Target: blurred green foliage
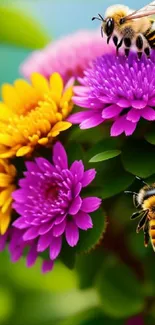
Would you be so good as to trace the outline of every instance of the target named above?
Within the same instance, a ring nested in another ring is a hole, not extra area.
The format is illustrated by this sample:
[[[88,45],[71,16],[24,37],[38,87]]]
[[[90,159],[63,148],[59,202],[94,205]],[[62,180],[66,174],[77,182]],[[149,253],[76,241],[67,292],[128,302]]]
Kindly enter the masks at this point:
[[[12,7],[5,6],[2,4],[4,3],[0,4],[0,18],[1,16],[0,25],[0,43],[4,43],[32,49],[36,49],[44,47],[48,42],[50,40],[43,28],[39,23],[32,18],[29,14],[25,14],[24,12]]]

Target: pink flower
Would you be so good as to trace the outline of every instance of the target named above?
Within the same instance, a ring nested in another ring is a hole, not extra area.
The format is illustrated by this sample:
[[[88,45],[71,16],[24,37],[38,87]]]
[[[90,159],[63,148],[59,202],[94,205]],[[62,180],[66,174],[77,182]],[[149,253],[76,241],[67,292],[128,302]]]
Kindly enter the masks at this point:
[[[51,43],[45,48],[42,50],[33,52],[23,64],[21,65],[20,70],[23,75],[27,78],[29,78],[32,72],[38,72],[48,78],[53,72],[59,72],[63,78],[66,83],[71,76],[78,77],[83,76],[83,72],[89,65],[89,63],[97,57],[103,54],[114,51],[114,47],[111,45],[107,45],[106,38],[102,38],[99,30],[95,31],[83,30],[62,38]]]

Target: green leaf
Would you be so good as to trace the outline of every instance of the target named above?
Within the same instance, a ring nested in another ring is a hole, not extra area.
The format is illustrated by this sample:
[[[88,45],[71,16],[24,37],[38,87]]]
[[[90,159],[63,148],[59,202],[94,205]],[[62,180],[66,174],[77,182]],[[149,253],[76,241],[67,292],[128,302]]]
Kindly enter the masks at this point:
[[[121,151],[119,150],[108,150],[110,151],[105,151],[98,154],[93,157],[89,160],[90,163],[95,162],[99,162],[103,161],[108,160],[117,156],[120,155]]]
[[[99,248],[92,251],[87,254],[78,254],[76,259],[76,263],[75,267],[78,274],[79,280],[79,285],[80,289],[85,289],[93,286],[94,281],[96,276],[100,269],[101,265],[102,265],[104,256],[103,255],[103,250],[102,246],[101,249],[99,246]]]
[[[67,152],[68,156],[69,164],[71,164],[76,160],[82,160],[84,162],[85,157],[84,156],[84,152],[82,147],[79,143],[75,142],[71,143],[70,142],[67,146]]]
[[[130,140],[128,141],[127,141],[121,155],[122,159],[123,167],[124,165],[125,170],[133,174],[134,175],[144,178],[148,177],[155,173],[155,163],[154,165],[155,157],[155,147],[152,145],[143,140],[138,140],[140,141],[134,140]]]
[[[97,280],[97,287],[100,297],[103,311],[110,317],[121,318],[130,317],[139,313],[143,310],[144,306],[144,297],[141,284],[137,279],[130,269],[126,266],[113,258],[111,258],[104,263]]]
[[[76,249],[71,247],[67,244],[66,240],[64,238],[62,248],[59,258],[60,256],[60,259],[64,264],[66,266],[70,269],[72,270],[74,267],[76,259]]]
[[[134,180],[134,177],[123,169],[123,167],[120,162],[119,158],[118,158],[108,161],[108,165],[105,166],[105,169],[97,174],[97,180],[101,183],[97,184],[101,186],[100,194],[103,199],[108,198],[113,196],[121,192],[122,192],[131,185]]]
[[[153,145],[155,145],[155,131],[153,130],[149,132],[144,136],[146,140],[146,141]]]
[[[93,228],[86,231],[81,231],[80,235],[80,239],[76,249],[77,252],[80,253],[88,252],[89,251],[97,245],[102,238],[106,228],[106,218],[104,213],[102,209],[99,209],[91,215],[93,223]]]
[[[74,126],[70,129],[69,140],[70,141],[77,141],[78,138],[78,143],[90,143],[92,144],[97,143],[103,139],[103,132],[101,132],[101,130],[100,126],[92,129],[81,130],[79,127],[80,126]]]
[[[73,316],[57,324],[60,325],[72,325],[70,324],[79,325],[124,325],[124,320],[118,320],[109,318],[104,315],[102,311],[98,308],[91,308],[93,309],[89,310],[88,309],[83,312],[80,312]]]
[[[120,149],[122,142],[121,138],[108,138],[101,141],[96,144],[89,150],[88,151],[86,155],[87,161],[89,161],[92,157],[96,155],[100,152],[111,151]]]
[[[0,26],[1,24],[0,33],[0,43],[3,43],[15,45],[23,47],[32,49],[36,49],[44,47],[48,42],[49,38],[43,28],[39,23],[34,20],[34,18],[15,8],[0,6],[0,15],[1,19]]]

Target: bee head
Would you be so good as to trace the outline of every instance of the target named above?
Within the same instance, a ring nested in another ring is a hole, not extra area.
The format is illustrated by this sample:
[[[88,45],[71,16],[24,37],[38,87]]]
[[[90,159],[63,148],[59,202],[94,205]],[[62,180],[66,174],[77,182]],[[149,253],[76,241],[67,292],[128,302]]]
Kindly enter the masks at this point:
[[[106,21],[104,27],[104,31],[105,33],[108,37],[111,36],[114,30],[114,19],[109,17],[106,19]]]

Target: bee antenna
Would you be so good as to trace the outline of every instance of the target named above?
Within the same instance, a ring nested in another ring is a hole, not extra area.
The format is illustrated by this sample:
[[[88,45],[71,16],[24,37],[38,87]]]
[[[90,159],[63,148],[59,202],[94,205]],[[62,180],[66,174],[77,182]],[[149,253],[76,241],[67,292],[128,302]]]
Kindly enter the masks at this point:
[[[125,194],[133,194],[138,195],[138,193],[131,191],[124,191]]]
[[[137,176],[136,175],[136,179],[140,181],[144,184],[148,186],[150,185],[147,183],[141,178]]]
[[[92,21],[96,19],[100,21],[106,22],[105,21],[101,15],[99,14],[97,15],[100,17],[92,17]]]

